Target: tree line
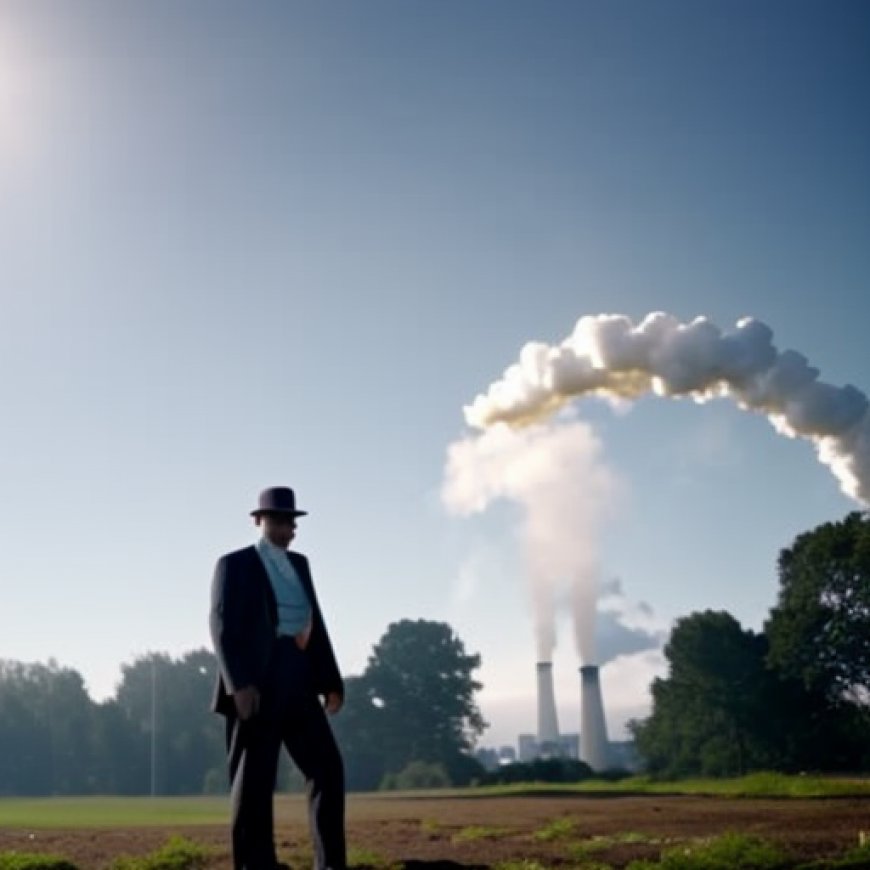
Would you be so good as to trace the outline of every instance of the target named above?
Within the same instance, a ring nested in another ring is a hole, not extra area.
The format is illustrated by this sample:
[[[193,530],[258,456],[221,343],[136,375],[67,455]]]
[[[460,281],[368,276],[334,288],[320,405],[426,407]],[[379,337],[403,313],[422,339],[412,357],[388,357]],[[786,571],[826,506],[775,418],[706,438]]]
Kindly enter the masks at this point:
[[[163,653],[151,653],[124,665],[115,696],[103,702],[92,701],[79,672],[56,663],[30,664],[0,659],[0,795],[105,794],[181,794],[222,792],[226,787],[223,721],[209,710],[217,666],[213,652],[200,648],[175,659]],[[468,753],[485,726],[473,696],[481,685],[472,678],[481,658],[467,653],[462,642],[445,623],[405,620],[391,624],[374,648],[362,675],[347,678],[345,708],[332,721],[344,755],[350,789],[369,789],[412,782],[464,783],[483,771]],[[287,764],[281,771],[284,788],[302,784]]]
[[[785,771],[866,771],[870,764],[870,519],[867,514],[854,513],[800,535],[778,556],[779,596],[760,632],[748,631],[728,612],[693,613],[678,620],[664,649],[669,673],[653,682],[651,716],[629,725],[640,756],[651,773],[665,778],[692,775],[728,776],[761,769]],[[184,794],[226,790],[222,721],[208,710],[217,666],[212,652],[199,648],[176,659],[154,652],[124,665],[115,696],[101,703],[91,700],[80,673],[55,663],[33,664],[0,660],[0,795],[91,794]],[[348,787],[353,790],[463,784],[486,777],[471,753],[486,725],[477,706],[479,655],[469,653],[448,624],[423,620],[393,622],[374,646],[362,674],[347,678],[344,710],[332,720],[345,760]],[[281,772],[283,787],[302,785],[287,765]],[[551,773],[557,779],[589,773],[580,766]],[[534,775],[551,777],[543,768]]]

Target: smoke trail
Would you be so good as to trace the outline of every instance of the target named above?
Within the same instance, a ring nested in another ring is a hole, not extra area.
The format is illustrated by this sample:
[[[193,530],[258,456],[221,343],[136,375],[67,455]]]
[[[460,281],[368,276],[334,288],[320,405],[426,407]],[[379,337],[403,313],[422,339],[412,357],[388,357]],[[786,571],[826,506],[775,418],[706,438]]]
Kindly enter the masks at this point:
[[[741,408],[765,414],[780,434],[808,439],[815,445],[820,461],[831,468],[845,494],[864,504],[870,503],[870,415],[867,396],[852,385],[837,387],[818,380],[819,371],[808,364],[806,357],[792,350],[777,351],[770,326],[748,317],[739,321],[733,331],[724,333],[702,316],[686,324],[665,312],[649,313],[638,326],[623,315],[582,316],[571,335],[557,346],[531,342],[522,348],[518,362],[507,369],[503,376],[465,408],[466,421],[472,426],[485,429],[500,421],[517,426],[543,420],[575,397],[594,395],[612,399],[633,399],[649,392],[668,397],[689,397],[701,402],[717,396],[732,398]]]
[[[582,662],[594,662],[595,604],[599,580],[598,538],[601,525],[611,511],[620,488],[614,476],[601,461],[601,444],[588,425],[579,421],[553,427],[533,426],[518,431],[505,425],[496,425],[480,435],[465,437],[449,446],[442,498],[448,509],[463,516],[482,511],[497,498],[508,498],[522,507],[521,534],[530,581],[534,611],[538,661],[551,661],[556,641],[555,616],[565,586],[570,590],[575,616],[575,640]]]

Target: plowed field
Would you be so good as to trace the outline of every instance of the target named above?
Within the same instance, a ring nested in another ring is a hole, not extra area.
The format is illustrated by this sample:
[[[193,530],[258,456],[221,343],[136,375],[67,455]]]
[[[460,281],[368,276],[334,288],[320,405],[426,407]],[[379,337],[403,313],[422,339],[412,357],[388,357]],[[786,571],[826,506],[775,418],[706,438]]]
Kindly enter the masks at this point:
[[[356,867],[401,864],[416,868],[456,865],[490,867],[510,861],[534,861],[547,866],[580,866],[591,859],[620,869],[635,857],[655,858],[667,846],[732,831],[755,834],[785,844],[796,860],[837,855],[858,844],[860,831],[870,831],[870,799],[747,799],[676,796],[630,796],[542,795],[482,798],[482,797],[349,796],[348,804],[349,863]],[[0,850],[62,853],[83,870],[102,870],[119,855],[140,855],[158,848],[174,833],[215,848],[209,870],[225,870],[231,866],[226,826],[183,825],[167,827],[49,829],[27,830],[0,827]],[[275,804],[279,858],[295,868],[310,867],[306,810],[303,798],[282,796]]]

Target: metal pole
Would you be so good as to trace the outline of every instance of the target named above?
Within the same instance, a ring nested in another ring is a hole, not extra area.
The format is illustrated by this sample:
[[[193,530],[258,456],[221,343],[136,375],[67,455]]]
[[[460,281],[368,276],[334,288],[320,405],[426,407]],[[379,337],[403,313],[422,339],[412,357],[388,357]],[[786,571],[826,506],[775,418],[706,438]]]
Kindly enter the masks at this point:
[[[150,739],[150,793],[153,798],[156,794],[156,731],[157,719],[156,698],[157,694],[156,689],[157,684],[156,665],[156,661],[152,657],[151,666],[151,716]]]

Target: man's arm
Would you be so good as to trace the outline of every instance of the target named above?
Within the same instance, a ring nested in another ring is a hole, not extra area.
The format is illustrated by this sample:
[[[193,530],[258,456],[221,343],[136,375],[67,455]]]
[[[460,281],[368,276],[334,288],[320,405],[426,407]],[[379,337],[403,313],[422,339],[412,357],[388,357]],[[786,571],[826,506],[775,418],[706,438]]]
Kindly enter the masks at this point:
[[[253,686],[253,666],[250,658],[251,644],[244,631],[250,602],[244,586],[244,579],[230,556],[224,556],[217,562],[213,576],[209,624],[214,647],[227,691],[234,694],[238,691]]]

